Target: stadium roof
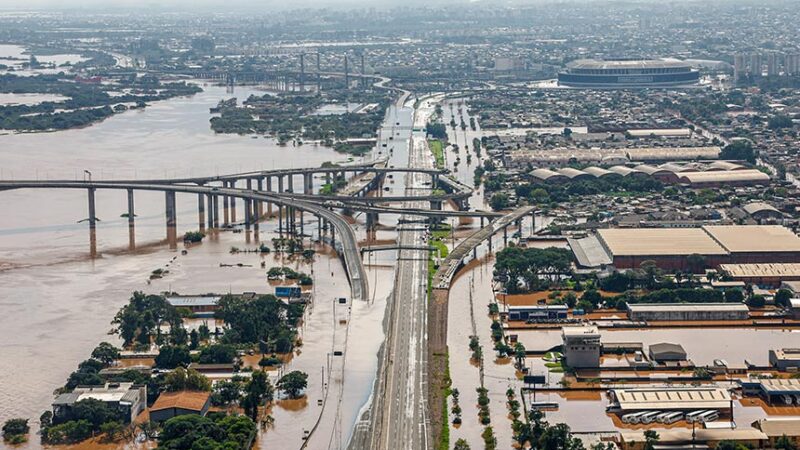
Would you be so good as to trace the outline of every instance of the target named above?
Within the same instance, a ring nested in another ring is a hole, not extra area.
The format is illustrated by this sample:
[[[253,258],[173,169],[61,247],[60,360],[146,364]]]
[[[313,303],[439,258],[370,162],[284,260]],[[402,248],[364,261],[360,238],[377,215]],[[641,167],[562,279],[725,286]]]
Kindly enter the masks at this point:
[[[800,252],[800,238],[787,228],[779,225],[759,225],[747,226],[725,225],[712,225],[702,227],[713,239],[730,252]]]
[[[607,60],[585,59],[579,59],[568,63],[567,66],[570,69],[642,69],[669,68],[684,68],[689,69],[690,65],[682,61],[650,60],[645,59],[637,60]]]
[[[702,255],[724,255],[728,253],[705,232],[699,228],[627,228],[623,229],[601,229],[596,232],[603,243],[613,256],[687,255],[695,253]]]

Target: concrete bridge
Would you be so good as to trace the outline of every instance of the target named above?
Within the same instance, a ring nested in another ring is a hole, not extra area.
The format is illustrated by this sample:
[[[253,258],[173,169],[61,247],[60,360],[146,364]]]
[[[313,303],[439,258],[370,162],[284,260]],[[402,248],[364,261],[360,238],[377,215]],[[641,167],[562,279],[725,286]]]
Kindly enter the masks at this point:
[[[258,217],[261,211],[260,204],[267,203],[279,206],[279,231],[283,236],[283,226],[282,209],[287,209],[286,220],[287,225],[294,221],[297,211],[301,214],[301,228],[303,212],[308,212],[318,217],[320,238],[322,241],[322,232],[330,227],[330,243],[337,248],[335,234],[337,230],[340,238],[338,247],[351,283],[352,299],[368,300],[367,278],[358,248],[355,233],[348,223],[339,215],[318,204],[279,196],[271,193],[225,187],[200,186],[172,184],[157,184],[113,182],[66,181],[0,181],[0,190],[25,189],[85,189],[88,194],[90,245],[92,253],[96,255],[96,222],[95,193],[97,189],[107,189],[126,190],[128,194],[128,213],[129,231],[133,242],[135,215],[134,190],[164,191],[167,240],[171,248],[177,248],[177,231],[175,199],[177,193],[197,195],[200,230],[205,231],[205,224],[210,229],[219,227],[219,197],[243,199],[245,206],[245,227],[249,231],[252,225],[257,237],[258,231]],[[206,205],[209,211],[206,216]]]

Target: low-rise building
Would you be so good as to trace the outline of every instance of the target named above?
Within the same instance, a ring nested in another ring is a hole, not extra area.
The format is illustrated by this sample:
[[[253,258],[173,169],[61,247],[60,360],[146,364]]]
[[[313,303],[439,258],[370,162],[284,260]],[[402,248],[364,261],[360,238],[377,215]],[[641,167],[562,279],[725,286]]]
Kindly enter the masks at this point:
[[[596,326],[584,326],[580,327],[562,327],[563,354],[565,362],[567,366],[574,368],[594,368],[599,367],[600,363],[601,346],[600,339],[601,336]]]
[[[784,436],[790,440],[790,442],[796,446],[800,446],[800,418],[796,417],[779,417],[775,418],[771,417],[755,421],[752,426],[762,431],[768,438],[770,447],[774,447],[779,439]]]
[[[785,371],[789,369],[800,369],[800,348],[782,348],[784,349],[769,350],[769,359],[770,365],[780,370]]]
[[[94,399],[106,403],[110,409],[118,414],[118,419],[123,423],[130,423],[145,409],[147,398],[146,386],[129,383],[107,383],[101,386],[78,386],[71,392],[58,395],[52,404],[54,422],[64,422],[72,419],[73,408],[76,403],[88,399]]]
[[[176,308],[184,308],[190,310],[195,317],[213,317],[214,313],[218,308],[218,303],[222,296],[214,295],[204,295],[190,296],[170,296],[165,298],[170,304]]]
[[[175,392],[163,392],[149,409],[150,419],[156,422],[162,422],[179,415],[195,414],[205,416],[210,406],[210,392],[188,391],[179,391]]]
[[[567,305],[534,305],[530,306],[508,306],[508,320],[513,321],[544,320],[551,320],[566,319],[568,315],[568,309]]]
[[[649,346],[649,355],[650,359],[657,362],[676,361],[685,361],[687,358],[687,353],[681,345],[672,343],[657,343]]]
[[[672,428],[674,429],[660,429],[656,430],[659,436],[658,448],[688,449],[697,448],[715,448],[721,441],[730,441],[754,448],[763,448],[769,437],[761,431],[753,428],[721,429],[701,429]],[[625,450],[642,450],[646,448],[646,439],[644,435],[644,430],[626,430],[620,433],[620,449]]]
[[[611,405],[609,409],[621,412],[650,411],[683,411],[706,410],[728,410],[731,406],[731,395],[728,389],[713,385],[705,385],[703,386],[644,387],[613,389],[609,391]]]
[[[628,316],[630,320],[637,321],[709,321],[732,320],[747,320],[749,316],[749,310],[746,305],[734,303],[665,303],[661,304],[651,303],[628,304]]]

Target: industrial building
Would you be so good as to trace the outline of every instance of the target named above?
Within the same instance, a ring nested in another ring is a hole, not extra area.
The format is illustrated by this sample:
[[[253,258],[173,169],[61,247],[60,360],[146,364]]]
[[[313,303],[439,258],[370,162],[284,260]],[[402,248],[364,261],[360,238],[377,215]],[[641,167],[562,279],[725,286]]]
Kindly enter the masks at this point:
[[[775,378],[771,379],[759,379],[753,383],[757,385],[759,394],[771,405],[775,404],[782,405],[790,405],[795,403],[796,399],[800,398],[800,379],[780,379]]]
[[[659,343],[657,344],[653,344],[649,346],[649,356],[652,361],[661,362],[685,361],[687,358],[687,353],[681,345],[672,343]]]
[[[746,264],[722,264],[718,267],[723,274],[733,280],[757,285],[777,287],[786,281],[800,281],[800,264],[796,263],[756,263]]]
[[[660,304],[628,304],[628,318],[633,321],[712,321],[735,320],[746,320],[750,317],[747,305],[734,303],[662,303]]]
[[[782,371],[786,371],[790,369],[800,369],[800,349],[796,348],[782,348],[784,349],[769,350],[769,359],[770,365]]]
[[[581,59],[568,63],[565,70],[558,74],[558,84],[562,86],[602,88],[633,88],[683,86],[695,84],[699,81],[699,72],[695,70],[688,64],[681,61],[671,60],[612,59],[608,60]]]
[[[565,364],[572,368],[596,368],[600,366],[600,357],[601,351],[600,334],[596,326],[583,326],[579,327],[562,327],[563,352]]]
[[[710,187],[733,186],[760,185],[768,185],[771,180],[767,174],[756,169],[743,169],[741,170],[713,171],[704,171],[682,172],[678,180],[679,183],[689,185],[693,187]]]
[[[568,315],[568,309],[567,305],[534,305],[530,306],[508,306],[508,321],[553,320],[566,319]]]
[[[800,418],[796,417],[771,417],[756,421],[751,425],[755,428],[763,432],[769,440],[768,446],[773,447],[777,444],[777,440],[785,436],[796,446],[800,445]]]
[[[613,389],[609,390],[610,400],[610,409],[622,412],[647,411],[682,411],[705,410],[728,410],[731,406],[731,394],[727,389],[711,385],[706,386],[644,387]]]
[[[726,264],[765,263],[800,263],[800,239],[790,229],[776,225],[709,225],[698,228],[622,228],[598,230],[596,236],[616,268],[623,269],[638,268],[643,261],[653,261],[661,268],[667,270],[690,270],[697,271]],[[693,254],[701,255],[703,267],[693,267],[688,256]]]

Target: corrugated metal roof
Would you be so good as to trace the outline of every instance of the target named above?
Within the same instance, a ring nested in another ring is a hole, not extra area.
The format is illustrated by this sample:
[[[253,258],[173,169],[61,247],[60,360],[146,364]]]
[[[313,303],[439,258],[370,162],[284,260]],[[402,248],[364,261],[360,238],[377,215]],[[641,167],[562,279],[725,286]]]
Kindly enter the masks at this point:
[[[728,253],[700,228],[626,228],[624,229],[598,229],[597,234],[613,256],[642,256],[665,255],[686,255],[694,253],[702,255],[724,255]]]
[[[726,225],[710,225],[701,227],[717,242],[730,252],[800,252],[800,238],[787,228],[779,225],[754,225],[748,226]]]
[[[617,389],[612,390],[621,410],[658,410],[681,409],[722,409],[730,407],[731,395],[727,389],[714,386],[707,387],[676,387]]]

